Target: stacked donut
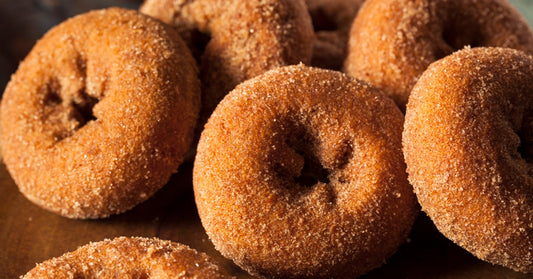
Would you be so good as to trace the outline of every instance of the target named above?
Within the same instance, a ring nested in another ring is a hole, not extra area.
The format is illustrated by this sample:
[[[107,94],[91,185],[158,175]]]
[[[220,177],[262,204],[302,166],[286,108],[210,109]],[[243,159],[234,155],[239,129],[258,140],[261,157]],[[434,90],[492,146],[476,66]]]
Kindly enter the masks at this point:
[[[529,85],[533,80],[533,34],[523,19],[505,0],[366,0],[337,1],[269,0],[235,1],[207,0],[147,0],[140,8],[141,13],[119,9],[95,11],[69,19],[46,34],[23,61],[4,92],[1,115],[2,151],[7,168],[23,194],[42,207],[70,218],[100,218],[125,211],[148,198],[168,181],[195,142],[195,126],[198,139],[193,175],[195,199],[202,224],[218,251],[252,274],[267,277],[354,278],[382,265],[405,241],[418,212],[418,202],[443,234],[481,259],[526,273],[533,272],[533,93]],[[105,270],[130,276],[194,276],[191,266],[210,261],[204,257],[181,256],[174,252],[185,248],[155,240],[122,238],[88,246],[38,266],[26,276],[43,276],[50,267],[74,276]],[[151,263],[140,268],[111,269],[125,252],[123,257]],[[95,262],[79,263],[88,254],[104,258]],[[206,276],[229,276],[208,266]],[[185,263],[179,257],[194,258],[195,264]]]
[[[533,93],[529,88],[533,72],[533,37],[525,19],[505,1],[495,0],[465,1],[451,1],[367,0],[352,25],[345,68],[347,73],[372,83],[393,99],[406,114],[403,136],[403,149],[410,181],[413,186],[420,204],[441,232],[456,243],[481,259],[527,273],[533,273],[533,185],[531,159],[531,120]],[[386,18],[391,24],[382,23]]]

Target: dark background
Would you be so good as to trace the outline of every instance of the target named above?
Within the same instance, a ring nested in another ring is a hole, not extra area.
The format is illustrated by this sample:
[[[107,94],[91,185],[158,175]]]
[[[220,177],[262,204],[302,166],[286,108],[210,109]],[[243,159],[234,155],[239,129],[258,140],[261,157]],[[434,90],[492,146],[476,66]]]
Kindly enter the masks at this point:
[[[94,9],[116,6],[137,9],[142,0],[0,0],[0,96],[4,89],[6,84],[9,80],[10,75],[15,71],[19,61],[23,59],[37,40],[49,29],[69,17]],[[533,0],[508,0],[517,7],[524,16],[533,24]]]
[[[0,93],[3,93],[6,84],[9,80],[11,74],[15,72],[19,63],[27,54],[35,43],[47,30],[68,18],[81,13],[94,9],[98,9],[113,6],[119,6],[133,9],[137,9],[141,1],[139,0],[0,0]]]

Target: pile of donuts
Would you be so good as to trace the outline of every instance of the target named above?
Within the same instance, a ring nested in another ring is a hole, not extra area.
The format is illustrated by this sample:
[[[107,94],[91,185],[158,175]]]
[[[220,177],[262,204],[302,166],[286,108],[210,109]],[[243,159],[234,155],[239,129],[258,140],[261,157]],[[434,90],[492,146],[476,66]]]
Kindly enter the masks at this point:
[[[278,278],[354,278],[380,266],[405,242],[421,206],[442,234],[482,260],[525,273],[533,273],[533,59],[533,33],[521,15],[505,0],[335,0],[262,0],[240,1],[195,0],[146,0],[138,11],[113,8],[89,12],[69,19],[50,30],[24,59],[5,90],[1,105],[1,136],[3,161],[23,195],[43,208],[69,218],[102,218],[125,211],[144,201],[164,185],[184,160],[194,160],[193,181],[195,199],[202,225],[218,251],[254,276]],[[227,278],[232,276],[206,256],[180,244],[157,239],[119,238],[90,244],[34,267],[25,278],[132,277],[138,278],[183,277]]]

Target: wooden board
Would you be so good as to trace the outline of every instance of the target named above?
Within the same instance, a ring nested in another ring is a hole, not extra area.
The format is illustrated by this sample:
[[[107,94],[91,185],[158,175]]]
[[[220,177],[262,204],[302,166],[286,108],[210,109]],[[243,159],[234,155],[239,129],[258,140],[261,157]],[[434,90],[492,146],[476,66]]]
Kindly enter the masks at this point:
[[[214,248],[204,231],[195,208],[191,178],[192,164],[185,164],[165,187],[149,200],[126,213],[99,220],[73,220],[64,218],[39,208],[21,195],[4,166],[0,163],[0,278],[15,278],[24,274],[38,263],[50,258],[62,255],[92,241],[97,241],[118,236],[135,236],[156,237],[180,242],[207,253],[222,264],[231,269],[238,278],[251,278],[246,273],[219,254]],[[533,278],[533,276],[515,272],[511,270],[480,261],[442,236],[425,215],[421,213],[407,242],[385,264],[362,278],[510,278]],[[36,39],[48,28],[63,18],[90,8],[98,8],[114,4],[132,7],[139,5],[133,1],[68,1],[0,1],[0,35],[2,41],[0,55],[0,91],[4,86],[10,73],[16,68],[16,64],[27,52]],[[40,13],[32,16],[22,12],[24,7],[36,2],[47,3],[68,3],[79,8],[75,11],[56,6],[49,8],[49,12],[61,13],[59,17]],[[532,4],[527,0],[514,0],[526,15],[533,15],[533,9],[525,5]],[[6,45],[5,35],[12,35]],[[79,9],[82,2],[87,5]]]

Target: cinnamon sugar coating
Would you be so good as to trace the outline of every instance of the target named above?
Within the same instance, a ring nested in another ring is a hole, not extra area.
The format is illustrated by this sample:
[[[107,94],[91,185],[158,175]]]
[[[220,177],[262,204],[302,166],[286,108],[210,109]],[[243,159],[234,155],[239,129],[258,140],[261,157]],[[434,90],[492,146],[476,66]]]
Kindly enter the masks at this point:
[[[466,46],[477,47],[485,46],[514,48],[533,54],[533,34],[524,18],[505,0],[477,0],[473,1],[457,0],[368,0],[363,5],[351,29],[347,57],[345,64],[345,72],[352,76],[362,79],[373,84],[381,89],[394,100],[403,111],[413,86],[429,64]]]
[[[194,59],[174,30],[160,22],[134,11],[114,8],[86,13],[68,20],[50,30],[36,45],[19,67],[6,88],[1,105],[2,152],[6,166],[21,192],[29,199],[43,208],[70,218],[96,218],[122,212],[145,200],[166,183],[172,173],[176,171],[191,143],[200,103],[199,83]]]
[[[185,245],[155,238],[125,237],[119,237],[112,240],[106,240],[85,245],[72,252],[67,253],[59,257],[51,259],[39,264],[21,278],[27,279],[36,278],[55,278],[59,279],[68,278],[98,278],[102,279],[113,278],[232,278],[227,271],[218,266],[210,257]]]
[[[180,0],[146,0],[139,10],[144,13],[159,19],[174,26],[188,43],[200,62],[200,78],[202,82],[202,106],[200,116],[200,129],[222,98],[239,83],[276,67],[310,61],[312,53],[313,35],[312,23],[303,0],[194,0],[190,1]]]
[[[403,139],[403,146],[410,181],[414,188],[422,208],[431,218],[439,230],[451,240],[481,259],[522,272],[533,272],[533,90],[533,58],[519,51],[501,48],[468,48],[457,52],[431,65],[415,86],[408,102]]]
[[[194,167],[193,180],[196,203],[203,226],[219,251],[253,274],[271,277],[353,278],[381,265],[405,240],[418,210],[413,191],[407,180],[401,149],[402,114],[392,101],[370,86],[337,72],[297,65],[278,68],[243,83],[227,95],[214,112],[201,136]]]
[[[313,48],[313,54],[311,64],[313,66],[328,69],[339,70],[342,68],[346,55],[348,36],[353,20],[364,0],[305,0],[312,19],[315,32],[315,40]]]

